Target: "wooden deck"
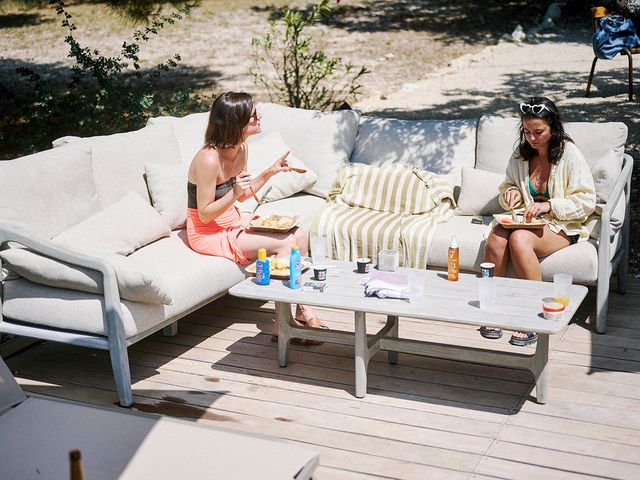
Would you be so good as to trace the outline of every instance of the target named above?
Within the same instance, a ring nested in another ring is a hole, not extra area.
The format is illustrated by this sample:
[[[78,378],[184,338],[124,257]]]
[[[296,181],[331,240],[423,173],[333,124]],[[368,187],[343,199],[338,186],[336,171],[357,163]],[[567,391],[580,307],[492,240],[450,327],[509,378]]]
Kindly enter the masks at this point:
[[[277,367],[277,346],[269,340],[273,305],[226,297],[179,321],[179,335],[168,338],[158,334],[129,348],[134,387],[135,409],[216,424],[241,431],[267,434],[316,448],[322,456],[316,479],[400,478],[405,479],[569,479],[596,478],[637,480],[640,472],[640,280],[632,280],[626,296],[612,293],[607,335],[596,335],[584,321],[594,304],[592,291],[577,319],[562,335],[552,337],[548,404],[538,405],[531,395],[532,379],[530,372],[455,362],[401,354],[398,366],[387,365],[385,352],[380,352],[370,363],[368,395],[363,399],[355,399],[353,353],[351,347],[326,344],[314,347],[292,347],[288,368]],[[116,399],[107,353],[43,341],[6,361],[26,391],[110,406]],[[400,334],[438,341],[508,349],[508,335],[497,341],[484,340],[473,327],[406,320],[400,322]],[[352,313],[321,310],[318,315],[334,328],[353,329]],[[372,330],[383,318],[368,316]]]

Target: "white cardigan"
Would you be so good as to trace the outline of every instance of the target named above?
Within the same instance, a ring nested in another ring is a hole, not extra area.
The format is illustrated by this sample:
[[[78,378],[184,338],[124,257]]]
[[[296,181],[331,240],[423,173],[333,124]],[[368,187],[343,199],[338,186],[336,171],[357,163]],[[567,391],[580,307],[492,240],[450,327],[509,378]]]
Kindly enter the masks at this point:
[[[563,231],[567,236],[578,235],[580,241],[588,239],[589,233],[584,224],[590,214],[594,211],[596,204],[595,187],[591,171],[584,157],[576,145],[572,142],[566,141],[564,152],[557,165],[552,165],[548,182],[551,210],[545,217],[548,222],[550,230],[556,233]],[[499,200],[501,205],[505,210],[509,210],[509,206],[505,204],[502,194],[509,188],[514,187],[520,191],[523,200],[514,207],[520,210],[534,201],[529,191],[528,185],[529,175],[529,162],[523,160],[516,148],[509,161],[506,172],[506,179],[499,187]]]

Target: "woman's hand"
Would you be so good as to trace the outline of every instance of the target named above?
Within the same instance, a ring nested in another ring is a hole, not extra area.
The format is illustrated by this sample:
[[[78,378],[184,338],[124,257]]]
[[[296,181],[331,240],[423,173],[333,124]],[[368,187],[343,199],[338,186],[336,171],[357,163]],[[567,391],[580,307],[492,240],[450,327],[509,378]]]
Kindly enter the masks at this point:
[[[534,202],[528,205],[524,213],[524,218],[525,222],[530,222],[539,216],[551,211],[551,206],[550,202],[546,201],[544,202]]]
[[[503,194],[503,198],[505,203],[510,207],[517,205],[522,200],[522,196],[520,192],[517,188],[511,188],[506,190]]]
[[[250,173],[245,171],[241,171],[235,178],[235,183],[233,187],[234,193],[235,198],[241,198],[251,186],[251,177]]]
[[[272,176],[281,172],[285,172],[290,171],[290,169],[287,158],[290,153],[290,150],[288,150],[268,169],[270,176]]]

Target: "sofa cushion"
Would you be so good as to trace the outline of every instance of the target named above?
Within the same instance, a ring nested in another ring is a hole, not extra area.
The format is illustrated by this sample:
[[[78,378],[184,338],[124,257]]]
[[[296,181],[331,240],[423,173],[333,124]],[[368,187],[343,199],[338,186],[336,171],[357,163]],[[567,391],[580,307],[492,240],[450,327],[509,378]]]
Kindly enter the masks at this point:
[[[384,165],[379,167],[354,163],[348,166],[343,167],[330,193],[328,198],[336,198],[336,203],[361,208],[365,208],[389,213],[420,214],[429,212],[445,198],[453,199],[453,193],[448,182],[437,175],[420,169],[399,164]]]
[[[174,302],[170,305],[151,304],[126,300],[121,301],[125,336],[129,338],[147,331],[166,319],[182,317],[186,313],[225,294],[229,288],[244,279],[245,275],[238,265],[225,258],[198,254],[187,246],[185,231],[173,231],[172,236],[164,238],[137,251],[130,257],[145,268],[151,266],[161,275]],[[103,324],[104,296],[75,290],[66,290],[33,283],[23,278],[5,282],[3,294],[3,314],[8,318],[18,318],[22,321],[51,327],[106,335]]]
[[[326,196],[341,167],[347,163],[351,155],[357,132],[360,114],[356,111],[346,110],[330,112],[324,112],[287,107],[270,103],[259,103],[255,106],[262,116],[261,120],[262,136],[278,130],[284,139],[298,158],[317,174],[318,180],[315,184],[305,189],[306,192],[321,196]]]
[[[491,172],[504,174],[509,160],[513,152],[516,147],[519,136],[520,119],[515,117],[501,117],[489,115],[485,115],[480,118],[477,130],[476,153],[476,161],[475,166],[477,169],[484,170]]]
[[[362,116],[351,159],[350,161],[372,165],[383,165],[389,163],[400,163],[417,167],[439,174],[454,172],[458,174],[463,166],[473,167],[475,163],[476,130],[477,120],[406,120],[368,116]]]
[[[262,203],[267,203],[286,198],[311,186],[317,181],[318,177],[314,171],[310,169],[300,160],[296,156],[292,150],[287,159],[290,166],[308,170],[304,173],[288,172],[280,173],[270,178],[260,190],[256,192]],[[256,176],[272,165],[280,157],[290,149],[287,145],[279,132],[272,132],[251,142],[248,151],[248,171],[252,176]],[[253,203],[254,210],[257,205],[254,199],[241,202],[245,204]]]
[[[505,179],[505,173],[499,174],[464,166],[461,173],[461,186],[457,206],[455,213],[458,215],[488,215],[503,212],[498,199],[498,189],[500,185]]]
[[[70,144],[59,148],[48,150],[16,159],[0,161],[0,223],[41,237],[50,238],[87,218],[98,211],[98,201],[92,172],[91,147],[85,144]]]
[[[173,164],[180,163],[180,154],[172,125],[167,123],[143,128],[136,131],[85,138],[78,142],[92,145],[92,159],[94,176],[100,207],[105,208],[116,202],[131,191],[137,192],[143,199],[150,203],[149,196],[144,178],[144,163],[158,163]]]
[[[437,229],[433,237],[427,256],[427,268],[446,268],[448,261],[448,247],[453,236],[457,238],[459,249],[459,263],[461,271],[477,272],[483,256],[485,242],[490,232],[491,217],[483,217],[484,224],[475,224],[471,222],[472,216],[453,216],[444,223],[438,224]]]
[[[139,248],[162,237],[170,234],[170,228],[160,214],[136,193],[131,192],[114,204],[56,236],[51,240],[56,244],[64,246],[72,250],[93,253],[116,253],[122,255],[127,255]]]
[[[566,122],[564,125],[566,133],[571,137],[582,153],[592,169],[606,157],[613,161],[619,173],[621,168],[628,129],[624,123],[617,122],[594,123],[590,122]],[[476,168],[497,173],[504,173],[511,155],[517,144],[519,133],[520,118],[515,117],[482,116],[479,122],[477,133]]]
[[[102,293],[103,289],[102,275],[97,271],[61,262],[35,253],[30,250],[21,248],[13,248],[0,252],[0,256],[10,267],[14,272],[32,282],[62,289],[69,289],[93,293]],[[115,270],[118,287],[121,298],[139,302],[158,304],[170,304],[172,300],[161,277],[152,268],[142,266],[132,258],[114,254],[107,254],[99,256],[113,266]]]
[[[193,310],[197,306],[201,306],[220,296],[224,295],[231,287],[244,280],[245,276],[243,269],[234,262],[226,258],[200,254],[194,251],[189,247],[185,230],[176,230],[168,237],[163,238],[136,251],[130,257],[143,267],[152,268],[161,275],[164,282],[173,301],[171,305],[165,306],[165,313],[167,317]]]
[[[179,149],[181,162],[190,163],[198,151],[204,144],[204,139],[208,122],[209,112],[204,112],[187,115],[182,117],[172,117],[168,116],[151,118],[147,121],[147,126],[153,125],[168,124],[172,125]]]
[[[14,318],[23,323],[107,336],[104,325],[104,296],[76,290],[56,288],[31,282],[23,278],[5,282],[3,294],[3,314],[6,320]],[[125,337],[129,338],[152,328],[164,319],[165,305],[146,303],[123,300],[121,304],[123,325]]]
[[[184,228],[186,222],[187,202],[187,182],[190,163],[172,164],[166,164],[146,163],[144,166],[147,185],[153,206],[169,225],[171,229]]]

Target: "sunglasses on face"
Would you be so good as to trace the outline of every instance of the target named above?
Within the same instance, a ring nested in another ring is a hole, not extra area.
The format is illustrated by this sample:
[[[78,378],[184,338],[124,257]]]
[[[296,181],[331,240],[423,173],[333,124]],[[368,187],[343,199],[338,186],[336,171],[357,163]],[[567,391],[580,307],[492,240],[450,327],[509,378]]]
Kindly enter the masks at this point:
[[[256,122],[258,121],[258,114],[257,110],[254,110],[253,114],[251,115],[250,120],[252,120]]]
[[[519,103],[520,112],[523,114],[527,114],[532,113],[537,115],[541,113],[541,112],[545,110],[552,114],[552,112],[546,105],[542,104],[536,104],[532,105],[524,103]]]

